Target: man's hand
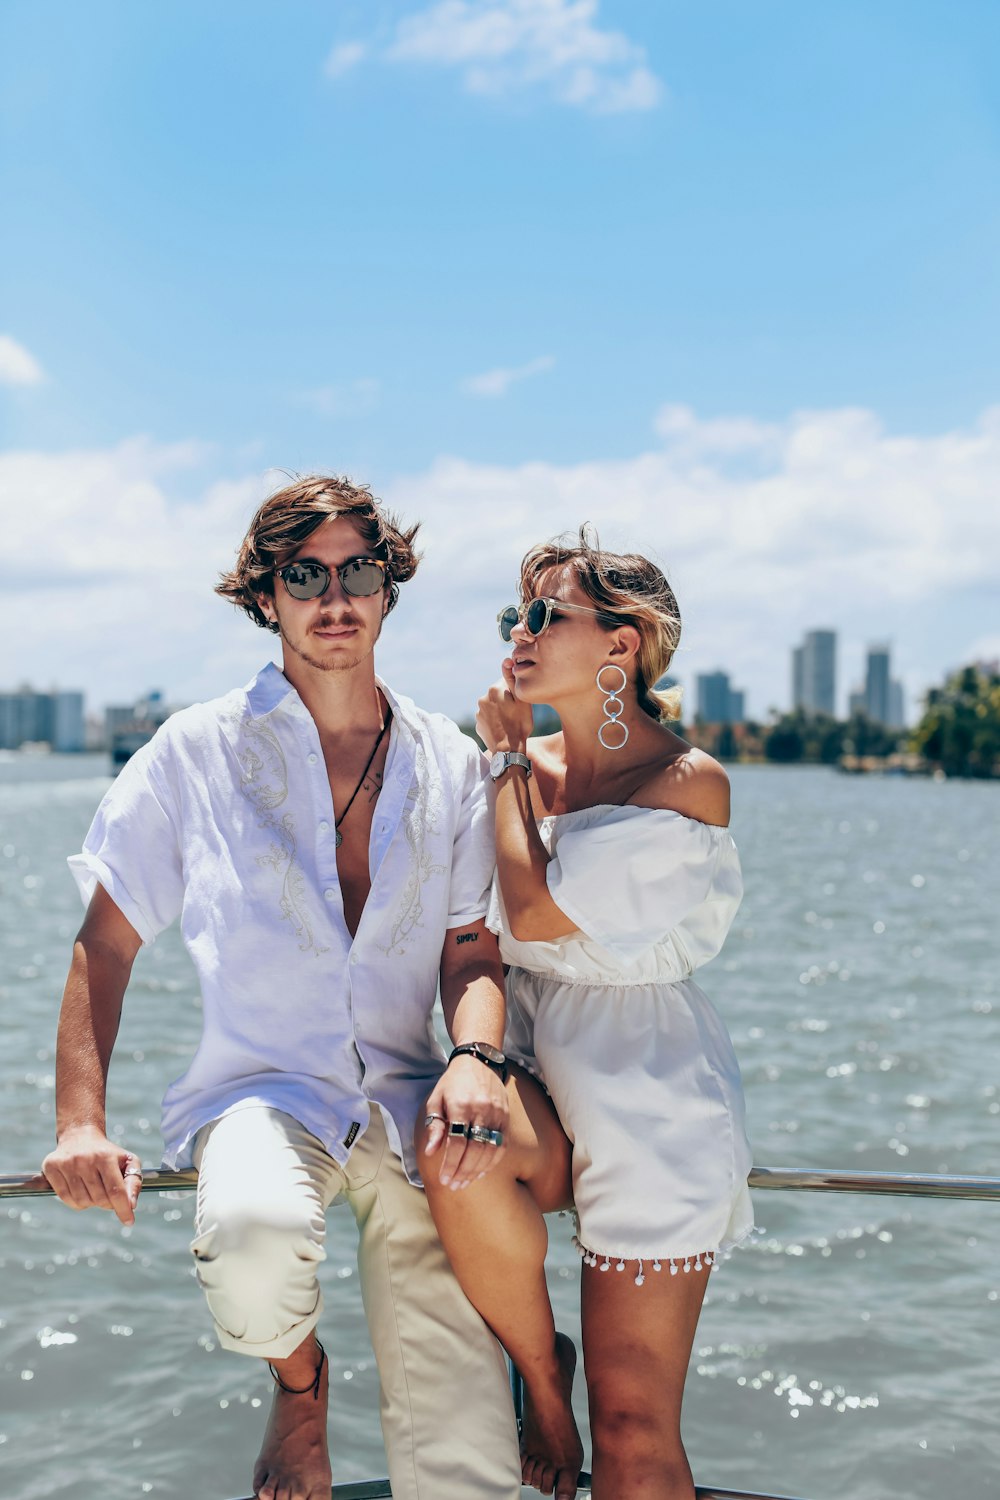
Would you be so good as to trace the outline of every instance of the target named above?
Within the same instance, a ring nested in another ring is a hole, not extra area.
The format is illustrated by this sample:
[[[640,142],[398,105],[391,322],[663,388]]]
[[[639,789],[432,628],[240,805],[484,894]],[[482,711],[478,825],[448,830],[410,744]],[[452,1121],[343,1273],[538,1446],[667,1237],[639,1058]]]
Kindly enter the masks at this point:
[[[122,1224],[131,1225],[135,1219],[135,1209],[141,1185],[141,1168],[139,1158],[110,1141],[97,1126],[81,1126],[65,1132],[56,1147],[42,1162],[42,1173],[60,1200],[77,1210],[93,1207],[107,1209],[115,1213]]]
[[[473,1056],[461,1055],[451,1062],[427,1102],[426,1116],[433,1117],[427,1129],[426,1156],[431,1157],[443,1147],[444,1152],[439,1171],[439,1181],[455,1190],[463,1188],[484,1175],[496,1165],[506,1148],[448,1134],[449,1124],[477,1125],[506,1134],[509,1121],[509,1110],[505,1089],[498,1075]]]

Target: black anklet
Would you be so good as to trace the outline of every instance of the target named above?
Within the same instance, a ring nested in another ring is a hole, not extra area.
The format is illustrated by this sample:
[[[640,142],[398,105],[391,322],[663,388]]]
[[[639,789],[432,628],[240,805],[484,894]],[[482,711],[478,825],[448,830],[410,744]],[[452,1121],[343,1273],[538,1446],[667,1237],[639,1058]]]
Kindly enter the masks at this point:
[[[276,1384],[286,1393],[298,1395],[312,1393],[314,1400],[318,1400],[322,1372],[327,1359],[325,1350],[317,1337],[316,1341],[320,1351],[320,1360],[316,1368],[314,1379],[308,1387],[298,1389],[287,1386],[276,1372],[272,1363],[268,1360],[268,1368]]]

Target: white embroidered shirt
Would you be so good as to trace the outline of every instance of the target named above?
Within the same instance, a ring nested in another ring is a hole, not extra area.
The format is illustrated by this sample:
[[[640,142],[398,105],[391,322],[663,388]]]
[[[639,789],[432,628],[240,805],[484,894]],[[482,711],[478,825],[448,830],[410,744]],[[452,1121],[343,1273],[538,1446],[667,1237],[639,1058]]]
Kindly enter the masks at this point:
[[[445,931],[477,920],[486,914],[494,856],[483,756],[448,718],[423,712],[379,683],[394,712],[382,788],[374,813],[370,843],[371,891],[353,941],[345,922],[337,869],[333,805],[317,729],[301,698],[272,663],[245,688],[174,714],[123,769],[100,805],[82,851],[68,860],[85,903],[101,883],[146,944],[177,918],[200,980],[204,1028],[191,1065],[167,1090],[161,1119],[167,1166],[190,1165],[192,1137],[201,1126],[229,1111],[264,1102],[293,1115],[342,1163],[369,1122],[369,1100],[382,1106],[391,1143],[414,1181],[419,1181],[411,1143],[416,1114],[445,1064],[431,1021]]]

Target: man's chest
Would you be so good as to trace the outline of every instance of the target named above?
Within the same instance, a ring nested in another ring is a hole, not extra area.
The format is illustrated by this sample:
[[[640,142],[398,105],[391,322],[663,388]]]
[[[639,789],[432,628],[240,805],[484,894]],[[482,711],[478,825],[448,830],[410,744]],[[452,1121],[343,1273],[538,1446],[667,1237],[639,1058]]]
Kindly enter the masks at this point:
[[[396,951],[403,942],[410,952],[421,931],[435,931],[445,912],[454,818],[441,775],[420,745],[391,743],[387,734],[368,764],[364,755],[329,757],[317,739],[293,741],[270,725],[250,722],[236,737],[235,776],[227,787],[221,780],[209,792],[205,838],[195,840],[199,857],[188,864],[187,877],[201,887],[199,900],[219,901],[223,927],[236,920],[242,932],[270,929],[279,946],[283,937],[319,951],[355,937],[363,920],[377,948]]]

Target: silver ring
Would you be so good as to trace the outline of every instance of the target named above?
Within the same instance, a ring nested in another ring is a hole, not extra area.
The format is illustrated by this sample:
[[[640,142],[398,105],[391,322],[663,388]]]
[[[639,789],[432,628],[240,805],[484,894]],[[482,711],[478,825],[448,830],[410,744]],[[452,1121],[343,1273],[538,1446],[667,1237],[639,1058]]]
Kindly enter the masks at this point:
[[[122,1173],[123,1177],[133,1176],[138,1177],[141,1181],[143,1174],[140,1170],[129,1168]]]
[[[424,1129],[429,1128],[432,1123],[436,1120],[447,1123],[446,1117],[440,1114],[434,1113],[430,1113],[424,1117]]]
[[[499,1130],[490,1129],[484,1126],[474,1125],[468,1127],[467,1132],[468,1139],[499,1148],[503,1143],[503,1133]]]
[[[448,1124],[448,1133],[449,1137],[455,1137],[468,1138],[470,1128],[463,1122],[453,1121]]]

